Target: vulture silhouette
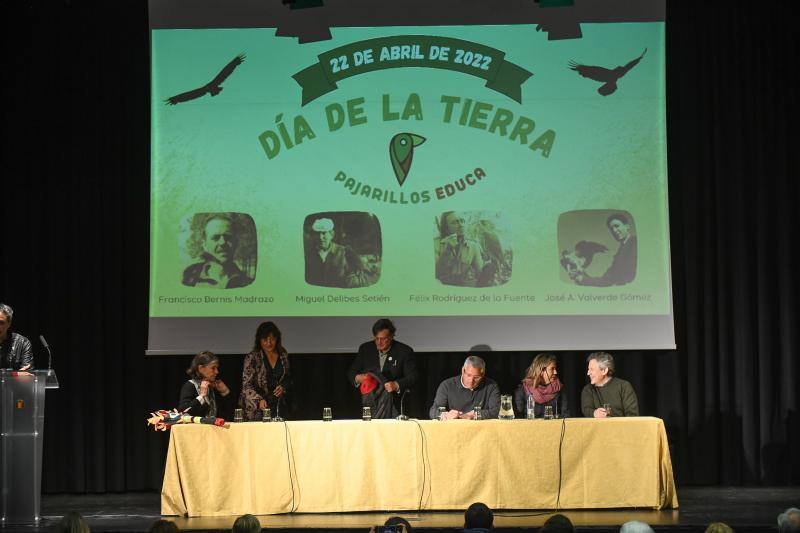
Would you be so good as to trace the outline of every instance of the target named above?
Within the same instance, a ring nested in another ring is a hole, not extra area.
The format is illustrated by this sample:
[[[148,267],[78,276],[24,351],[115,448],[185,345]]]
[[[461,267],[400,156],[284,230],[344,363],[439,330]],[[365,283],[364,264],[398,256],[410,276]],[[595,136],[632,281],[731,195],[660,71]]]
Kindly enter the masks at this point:
[[[613,69],[609,69],[604,67],[579,64],[574,61],[570,61],[569,68],[577,72],[582,76],[603,83],[596,91],[603,96],[607,96],[613,93],[617,90],[617,81],[628,73],[632,68],[636,66],[645,55],[647,48],[645,48],[642,54],[638,57],[630,61],[623,66],[619,66]]]
[[[171,97],[164,101],[166,105],[174,105],[199,98],[209,93],[212,97],[220,93],[224,89],[221,85],[239,65],[243,63],[246,55],[243,53],[238,55],[227,64],[210,82],[203,86]]]

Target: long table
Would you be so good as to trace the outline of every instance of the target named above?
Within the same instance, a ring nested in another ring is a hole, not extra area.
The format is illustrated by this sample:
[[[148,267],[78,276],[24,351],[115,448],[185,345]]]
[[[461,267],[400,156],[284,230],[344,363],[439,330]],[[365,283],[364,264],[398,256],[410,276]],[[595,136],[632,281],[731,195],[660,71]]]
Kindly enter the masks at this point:
[[[495,509],[678,508],[678,503],[665,429],[661,419],[649,417],[597,419],[578,418],[561,420],[407,421],[382,420],[296,421],[281,423],[238,423],[226,428],[204,425],[181,425],[172,427],[162,490],[161,511],[163,515],[214,516],[256,514],[423,510],[462,510],[478,500]]]

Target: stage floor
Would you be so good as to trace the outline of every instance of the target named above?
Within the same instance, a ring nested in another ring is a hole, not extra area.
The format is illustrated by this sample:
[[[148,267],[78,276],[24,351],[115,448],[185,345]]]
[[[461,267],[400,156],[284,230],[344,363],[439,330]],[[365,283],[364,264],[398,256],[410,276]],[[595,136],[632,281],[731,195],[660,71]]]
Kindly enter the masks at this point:
[[[775,531],[777,515],[788,507],[800,506],[800,487],[761,488],[708,488],[689,487],[678,489],[680,510],[657,510],[563,511],[579,529],[598,531],[614,531],[627,520],[640,520],[653,525],[656,530],[703,531],[708,523],[714,521],[726,522],[738,531]],[[42,521],[38,527],[6,526],[3,531],[50,531],[63,514],[71,510],[77,510],[87,517],[93,533],[119,531],[134,532],[147,531],[152,523],[160,517],[160,493],[125,493],[93,495],[44,495],[42,505]],[[458,529],[463,526],[463,512],[405,512],[401,513],[357,513],[269,515],[259,517],[263,527],[273,530],[336,530],[340,533],[351,531],[367,531],[370,526],[381,523],[390,516],[397,514],[406,518],[419,531]],[[495,527],[499,530],[517,530],[540,527],[553,512],[506,511],[495,514]],[[236,517],[202,517],[198,518],[164,517],[176,522],[181,530],[229,530]]]

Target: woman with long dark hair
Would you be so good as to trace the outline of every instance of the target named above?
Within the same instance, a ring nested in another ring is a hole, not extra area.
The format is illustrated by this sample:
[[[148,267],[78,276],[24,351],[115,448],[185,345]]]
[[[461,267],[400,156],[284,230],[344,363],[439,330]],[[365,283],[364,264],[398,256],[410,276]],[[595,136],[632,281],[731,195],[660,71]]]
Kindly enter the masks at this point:
[[[286,396],[292,386],[288,354],[282,345],[281,332],[272,321],[260,323],[256,332],[252,351],[245,356],[243,368],[242,391],[240,398],[240,404],[244,410],[244,415],[247,420],[259,420],[263,415],[263,408],[270,407],[273,416],[279,414],[283,417],[287,415],[286,402]]]

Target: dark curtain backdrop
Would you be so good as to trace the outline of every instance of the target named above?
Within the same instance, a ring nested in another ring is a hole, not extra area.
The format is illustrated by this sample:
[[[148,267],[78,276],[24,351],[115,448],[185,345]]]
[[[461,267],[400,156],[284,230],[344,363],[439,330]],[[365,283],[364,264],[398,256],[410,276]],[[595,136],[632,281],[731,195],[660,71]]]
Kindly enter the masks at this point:
[[[62,389],[48,393],[43,484],[45,492],[94,492],[159,489],[168,435],[151,433],[144,424],[150,410],[174,406],[189,357],[145,358],[149,255],[149,69],[146,1],[124,0],[106,5],[80,1],[6,1],[3,41],[2,240],[0,244],[0,299],[16,308],[15,329],[33,339],[43,333],[53,348]],[[728,3],[668,2],[667,61],[669,167],[673,286],[678,350],[618,353],[618,373],[633,381],[644,414],[662,417],[667,425],[679,484],[796,484],[800,479],[798,444],[798,284],[795,278],[798,219],[797,90],[793,82],[799,52],[791,3]],[[294,418],[318,418],[323,406],[331,406],[336,417],[356,417],[359,399],[343,377],[350,357],[305,355],[292,358],[297,385]],[[439,380],[457,372],[465,353],[421,354],[422,384],[407,405],[412,415],[424,416]],[[510,393],[531,359],[532,353],[486,353],[490,374]],[[559,353],[560,369],[574,407],[585,379],[584,353]],[[222,359],[223,375],[238,395],[242,356],[227,356]],[[39,364],[46,361],[37,342]]]

